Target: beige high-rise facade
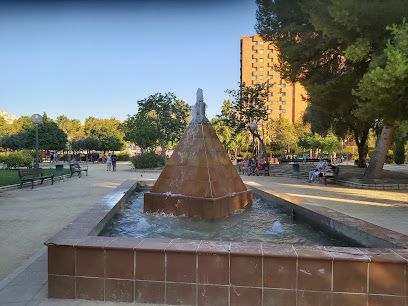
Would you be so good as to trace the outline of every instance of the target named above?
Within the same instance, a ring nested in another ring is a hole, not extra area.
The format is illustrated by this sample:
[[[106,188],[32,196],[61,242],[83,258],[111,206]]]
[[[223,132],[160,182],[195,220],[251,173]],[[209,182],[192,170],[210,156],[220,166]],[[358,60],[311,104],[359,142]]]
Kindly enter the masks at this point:
[[[307,105],[303,98],[307,96],[306,90],[298,83],[291,83],[285,82],[277,71],[275,71],[274,66],[278,62],[277,51],[274,45],[270,42],[264,42],[259,34],[252,36],[244,36],[240,38],[241,42],[241,73],[240,82],[245,82],[247,86],[265,82],[274,85],[269,89],[266,103],[267,107],[268,119],[275,119],[281,117],[287,118],[289,121],[294,122],[302,118]]]

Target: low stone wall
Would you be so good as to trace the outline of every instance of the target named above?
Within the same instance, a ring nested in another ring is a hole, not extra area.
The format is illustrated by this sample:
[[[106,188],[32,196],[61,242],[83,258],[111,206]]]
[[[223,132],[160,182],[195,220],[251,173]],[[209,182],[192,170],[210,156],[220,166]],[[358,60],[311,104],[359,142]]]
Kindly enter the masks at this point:
[[[408,249],[380,249],[350,248],[276,244],[193,240],[182,240],[88,236],[96,235],[124,202],[127,196],[136,186],[135,182],[127,181],[46,242],[48,248],[49,298],[87,299],[94,300],[165,304],[206,305],[370,305],[404,305],[407,298],[407,279]]]

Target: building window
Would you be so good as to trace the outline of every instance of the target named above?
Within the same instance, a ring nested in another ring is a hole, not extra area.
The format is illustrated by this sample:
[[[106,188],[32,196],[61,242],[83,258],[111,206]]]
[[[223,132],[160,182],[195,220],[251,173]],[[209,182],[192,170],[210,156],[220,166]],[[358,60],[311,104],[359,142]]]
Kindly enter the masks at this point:
[[[273,76],[269,76],[269,79],[273,79]]]
[[[272,110],[268,110],[268,113],[272,113]]]
[[[263,54],[264,52],[265,51],[261,49],[260,52],[260,54]]]
[[[286,88],[286,84],[282,84],[282,87],[285,88]]]
[[[253,76],[253,80],[257,80],[257,76]]]
[[[257,70],[256,66],[254,69],[253,67],[253,71],[257,71]]]
[[[254,44],[255,45],[257,45],[259,43],[255,41]]]
[[[286,93],[282,92],[281,94],[282,96],[286,96]]]
[[[281,110],[282,113],[286,113],[286,110],[284,109]]]
[[[263,45],[264,43],[264,41],[260,41],[260,45]]]
[[[273,62],[273,58],[269,58],[268,61],[269,62]]]
[[[286,101],[282,101],[282,105],[286,105]]]
[[[260,58],[260,62],[263,62],[264,61],[263,58]]]
[[[270,50],[269,53],[272,54],[273,54],[273,50]]]
[[[273,67],[269,67],[269,71],[273,71]]]
[[[253,62],[256,63],[257,61],[257,59],[253,59]]]
[[[273,101],[269,101],[269,105],[273,105]]]
[[[265,69],[262,67],[261,66],[259,70],[262,71]]]
[[[258,78],[261,80],[263,80],[263,76],[262,75]]]

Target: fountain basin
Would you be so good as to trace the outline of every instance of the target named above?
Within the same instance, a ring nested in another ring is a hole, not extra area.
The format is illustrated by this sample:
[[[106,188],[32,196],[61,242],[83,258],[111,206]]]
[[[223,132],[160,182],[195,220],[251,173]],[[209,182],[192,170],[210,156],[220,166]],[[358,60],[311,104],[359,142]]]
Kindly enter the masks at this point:
[[[327,305],[386,304],[404,305],[407,294],[407,267],[408,251],[404,249],[408,246],[408,240],[406,236],[324,208],[303,203],[300,199],[255,188],[251,188],[254,193],[267,198],[283,209],[295,214],[297,218],[314,221],[320,227],[325,227],[330,232],[337,235],[341,234],[364,245],[383,249],[326,247],[320,246],[286,245],[257,242],[240,242],[114,237],[101,237],[97,236],[137,186],[136,181],[126,181],[46,242],[48,249],[49,297],[166,304],[211,305],[294,305],[298,304]]]

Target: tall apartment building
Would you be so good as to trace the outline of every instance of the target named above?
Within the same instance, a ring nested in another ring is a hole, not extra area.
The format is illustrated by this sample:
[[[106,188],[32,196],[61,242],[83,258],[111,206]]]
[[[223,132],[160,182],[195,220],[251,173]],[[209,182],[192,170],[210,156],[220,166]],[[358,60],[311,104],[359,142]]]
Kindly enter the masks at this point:
[[[274,85],[269,89],[266,103],[267,107],[268,119],[275,119],[281,117],[287,118],[289,121],[294,122],[301,118],[306,108],[307,104],[302,97],[307,95],[306,89],[298,83],[288,83],[283,80],[278,72],[274,68],[274,64],[278,63],[277,51],[273,43],[263,41],[260,35],[244,36],[240,38],[241,42],[241,73],[240,82],[245,82],[247,86],[266,82]]]

